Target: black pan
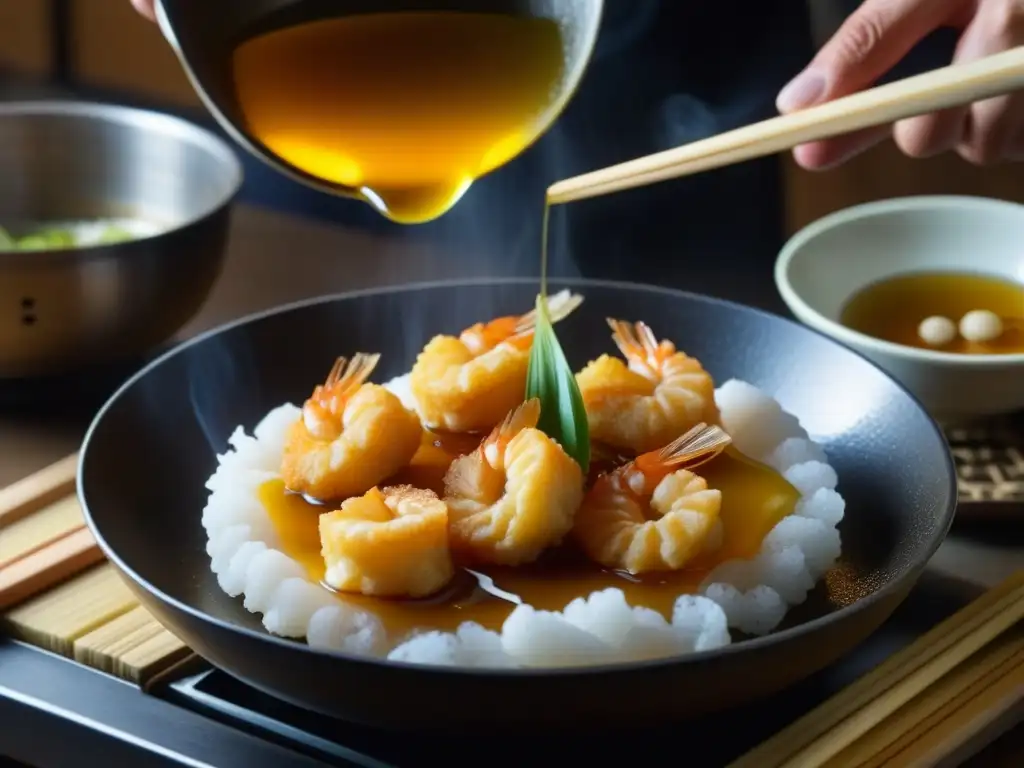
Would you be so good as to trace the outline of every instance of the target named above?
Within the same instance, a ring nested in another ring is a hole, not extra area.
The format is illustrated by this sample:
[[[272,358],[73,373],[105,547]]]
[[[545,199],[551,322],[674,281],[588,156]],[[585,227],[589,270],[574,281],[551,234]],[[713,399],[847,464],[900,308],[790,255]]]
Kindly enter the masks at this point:
[[[778,690],[835,661],[877,628],[905,597],[947,532],[955,510],[956,489],[953,465],[941,432],[911,396],[872,364],[836,343],[787,320],[730,303],[660,288],[590,281],[559,282],[584,294],[584,305],[557,329],[574,368],[612,348],[604,317],[643,320],[703,362],[719,383],[736,376],[770,392],[822,443],[838,473],[848,509],[841,527],[844,557],[808,601],[788,617],[786,627],[766,637],[683,658],[575,671],[462,671],[368,660],[311,650],[306,644],[270,636],[239,601],[222,594],[210,569],[200,517],[206,495],[204,485],[236,424],[250,430],[269,408],[285,401],[301,403],[337,356],[365,350],[384,353],[374,380],[383,381],[408,370],[421,346],[436,332],[456,332],[476,321],[532,308],[536,281],[508,280],[433,284],[353,293],[294,305],[237,322],[185,343],[140,371],[102,409],[88,433],[82,454],[79,493],[94,535],[146,608],[208,661],[256,687],[295,704],[353,721],[403,727],[542,721],[570,724],[604,719],[682,717],[723,708]]]

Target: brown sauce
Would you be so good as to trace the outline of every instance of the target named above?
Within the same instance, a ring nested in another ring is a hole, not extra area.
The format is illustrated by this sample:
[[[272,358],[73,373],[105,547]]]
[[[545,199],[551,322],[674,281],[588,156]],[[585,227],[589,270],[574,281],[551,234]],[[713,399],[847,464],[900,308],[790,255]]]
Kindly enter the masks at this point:
[[[697,471],[723,493],[722,517],[724,534],[722,546],[711,556],[703,556],[680,572],[637,577],[600,567],[588,561],[569,544],[550,551],[536,563],[518,568],[490,567],[458,570],[456,578],[439,594],[421,600],[388,600],[352,594],[337,597],[376,612],[392,636],[401,636],[415,629],[453,631],[464,621],[474,621],[497,631],[519,600],[542,610],[561,610],[572,600],[609,587],[622,589],[630,605],[650,607],[670,619],[675,599],[681,594],[694,592],[709,570],[726,559],[755,556],[764,537],[778,521],[793,511],[800,493],[771,468],[749,460],[731,449]],[[316,505],[286,490],[282,481],[273,479],[260,487],[259,496],[280,537],[282,550],[305,567],[311,579],[322,584],[325,568],[320,552],[318,517],[331,506]],[[437,482],[456,453],[450,452],[458,440],[427,434],[412,466],[402,473],[403,479],[418,476],[426,482]],[[458,449],[474,447],[479,437],[464,440]]]
[[[998,338],[989,342],[970,342],[957,335],[954,340],[940,348],[943,352],[966,354],[1005,354],[1024,353],[1024,284],[986,275],[966,273],[934,272],[899,275],[867,286],[850,298],[841,313],[840,321],[847,327],[878,339],[921,349],[933,349],[920,338],[918,328],[922,321],[931,316],[945,316],[956,323],[971,310],[989,310],[1004,319],[1004,331]]]
[[[436,218],[452,207],[472,181],[507,162],[534,141],[546,126],[565,91],[562,35],[553,20],[494,13],[440,12],[367,13],[313,21],[261,34],[242,43],[233,54],[233,76],[238,103],[251,133],[286,164],[326,182],[355,190],[395,221],[412,224]]]

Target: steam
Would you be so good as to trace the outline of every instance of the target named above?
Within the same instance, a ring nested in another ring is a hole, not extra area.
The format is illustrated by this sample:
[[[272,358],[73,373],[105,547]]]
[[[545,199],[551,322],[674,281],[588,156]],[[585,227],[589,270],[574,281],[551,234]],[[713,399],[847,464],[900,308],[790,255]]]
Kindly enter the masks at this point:
[[[227,439],[240,423],[251,429],[269,407],[261,396],[261,379],[249,340],[239,341],[237,332],[206,339],[201,345],[202,353],[183,356],[188,362],[187,375],[190,401],[195,418],[213,452],[222,453],[228,446]]]
[[[688,94],[677,93],[667,97],[661,106],[661,141],[666,147],[679,145],[706,138],[722,131],[723,118],[716,114],[708,103]]]
[[[631,0],[627,3],[606,3],[604,8],[601,32],[592,56],[592,61],[599,61],[611,56],[619,55],[637,43],[655,21],[658,13],[659,0]]]

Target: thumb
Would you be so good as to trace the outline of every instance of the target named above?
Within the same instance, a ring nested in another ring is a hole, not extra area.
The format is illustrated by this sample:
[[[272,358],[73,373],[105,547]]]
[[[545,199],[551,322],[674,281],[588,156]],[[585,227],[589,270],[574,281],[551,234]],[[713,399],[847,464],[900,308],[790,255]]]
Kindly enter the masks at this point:
[[[133,7],[142,15],[151,21],[155,21],[155,13],[154,6],[155,0],[131,0]]]
[[[920,40],[943,24],[950,15],[952,6],[960,4],[959,0],[865,0],[821,49],[809,65],[781,91],[777,99],[777,108],[784,113],[811,106],[856,92],[872,84],[900,61]]]

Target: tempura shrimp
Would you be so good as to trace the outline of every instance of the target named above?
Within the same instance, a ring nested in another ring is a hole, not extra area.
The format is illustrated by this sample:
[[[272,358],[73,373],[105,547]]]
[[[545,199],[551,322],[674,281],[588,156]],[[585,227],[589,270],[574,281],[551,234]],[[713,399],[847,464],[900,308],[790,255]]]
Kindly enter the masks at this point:
[[[631,574],[678,570],[702,551],[714,529],[721,509],[721,491],[708,488],[705,480],[682,465],[694,467],[719,454],[732,440],[718,427],[701,424],[661,450],[646,453],[610,472],[600,476],[585,496],[575,519],[573,538],[590,559],[606,567],[625,571]]]
[[[379,361],[379,356],[359,353],[346,363],[346,358],[337,358],[324,384],[317,386],[303,407],[301,416],[289,429],[283,454],[281,474],[287,489],[323,500],[337,500],[362,494],[406,465],[419,448],[422,430],[416,414],[404,407],[398,397],[379,385],[365,382]]]
[[[698,361],[678,351],[669,340],[658,341],[649,327],[641,322],[630,324],[621,320],[607,319],[613,331],[612,337],[627,362],[605,355],[589,363],[576,377],[587,412],[592,440],[638,454],[651,451],[666,444],[699,422],[716,423],[719,417],[714,398],[714,382]]]
[[[436,593],[454,577],[454,569],[448,543],[448,515],[446,505],[433,492],[408,486],[387,487],[381,490],[375,486],[362,496],[347,499],[338,510],[319,516],[319,529],[326,570],[324,579],[328,585],[340,591],[383,597],[423,597]]]
[[[572,528],[574,517],[582,500],[584,479],[580,466],[552,439],[536,428],[540,415],[540,401],[532,398],[511,411],[474,452],[453,461],[445,480],[445,500],[449,509],[450,539],[454,553],[473,562],[513,566],[533,562],[546,548],[558,545]]]
[[[421,351],[411,372],[410,385],[420,419],[428,429],[456,432],[485,432],[493,428],[524,398],[530,350],[536,321],[535,310],[521,316],[506,316],[484,323],[478,323],[463,331],[459,337],[440,335],[434,337]],[[547,306],[553,323],[565,319],[582,301],[582,297],[566,290],[549,297]]]

